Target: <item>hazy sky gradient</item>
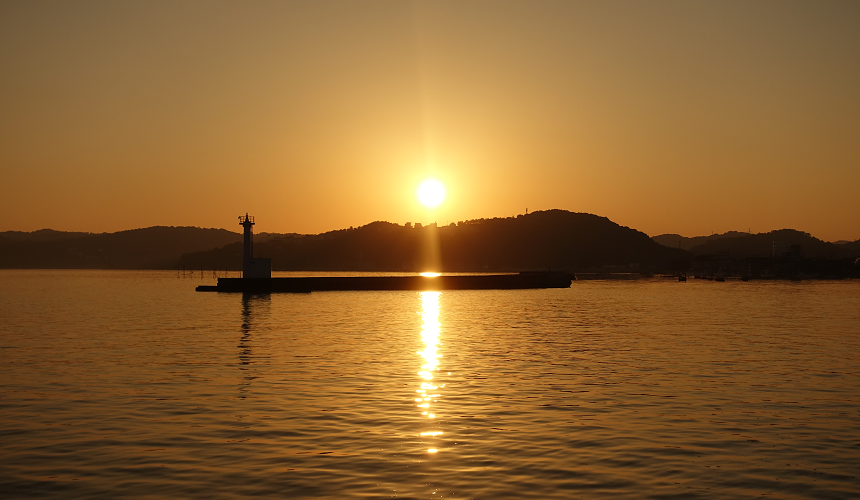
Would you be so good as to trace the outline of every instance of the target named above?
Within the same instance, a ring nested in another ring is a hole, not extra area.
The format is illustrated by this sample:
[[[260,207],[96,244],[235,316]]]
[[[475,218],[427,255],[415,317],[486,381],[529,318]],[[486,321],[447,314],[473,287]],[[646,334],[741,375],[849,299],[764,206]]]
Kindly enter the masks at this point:
[[[238,2],[114,1],[98,2],[0,1],[0,207],[6,215],[0,230],[54,229],[102,232],[156,225],[192,225],[240,230],[235,217],[247,211],[258,217],[257,231],[313,233],[381,220],[442,223],[552,208],[595,213],[651,234],[675,232],[690,236],[733,230],[801,229],[825,240],[860,239],[860,2],[721,1],[469,2]],[[417,183],[432,174],[448,187],[448,201],[434,212],[422,209],[414,199]]]

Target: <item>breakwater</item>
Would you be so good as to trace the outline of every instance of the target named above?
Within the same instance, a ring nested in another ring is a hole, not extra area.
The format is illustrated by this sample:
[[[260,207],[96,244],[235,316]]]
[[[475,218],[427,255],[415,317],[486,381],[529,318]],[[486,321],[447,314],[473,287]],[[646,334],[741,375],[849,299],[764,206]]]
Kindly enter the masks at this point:
[[[569,288],[574,277],[570,274],[561,272],[525,272],[517,274],[428,276],[351,276],[248,278],[219,278],[215,286],[198,286],[196,290],[203,292],[252,293],[307,293],[315,291],[359,291],[404,290],[426,291],[431,290],[459,290]]]

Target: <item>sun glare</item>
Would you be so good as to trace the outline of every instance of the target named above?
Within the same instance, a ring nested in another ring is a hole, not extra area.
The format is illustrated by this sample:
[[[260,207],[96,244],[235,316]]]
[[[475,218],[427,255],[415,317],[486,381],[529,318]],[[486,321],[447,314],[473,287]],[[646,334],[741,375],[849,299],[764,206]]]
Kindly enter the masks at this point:
[[[429,179],[422,182],[419,186],[417,192],[418,201],[427,208],[435,208],[443,202],[446,196],[446,191],[444,185],[436,179]]]

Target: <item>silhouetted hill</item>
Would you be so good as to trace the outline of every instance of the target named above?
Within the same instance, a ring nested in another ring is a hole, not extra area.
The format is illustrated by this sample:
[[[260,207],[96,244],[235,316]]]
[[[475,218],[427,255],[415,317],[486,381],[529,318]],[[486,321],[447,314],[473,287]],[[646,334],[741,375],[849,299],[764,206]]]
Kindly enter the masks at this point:
[[[735,231],[729,231],[729,232],[707,236],[685,237],[678,234],[663,234],[652,237],[653,240],[662,245],[673,248],[680,248],[685,250],[689,250],[694,247],[716,239],[737,237],[750,235],[750,233],[739,232]]]
[[[473,220],[442,227],[413,227],[384,222],[374,222],[358,228],[333,231],[317,235],[287,235],[276,237],[272,235],[265,241],[255,243],[255,255],[272,258],[273,270],[377,270],[381,271],[426,270],[433,259],[431,248],[438,248],[442,271],[516,271],[534,269],[554,269],[585,270],[609,265],[628,270],[630,264],[636,264],[638,269],[668,269],[673,263],[683,265],[691,259],[687,252],[662,246],[643,233],[617,224],[604,217],[560,210],[549,210],[515,217]],[[239,269],[241,265],[242,245],[238,243],[213,250],[188,254],[182,257],[181,265],[191,268],[220,268]]]
[[[55,241],[76,238],[91,235],[94,233],[57,231],[50,229],[42,229],[32,232],[12,231],[0,232],[0,238],[5,238],[14,241]]]
[[[66,233],[48,230],[26,233],[10,232],[15,234],[11,239],[7,233],[0,233],[0,268],[141,269],[175,268],[181,256],[186,253],[219,247],[242,240],[242,235],[222,229],[208,229],[193,227],[173,227],[158,226],[154,227],[109,233],[94,234],[86,233]]]
[[[856,240],[856,241],[838,245],[847,252],[849,256],[854,257],[860,257],[860,239]]]
[[[797,244],[806,258],[843,258],[860,256],[860,240],[841,244],[824,242],[800,231],[783,230],[753,235],[733,232],[707,237],[675,239],[683,248],[689,241],[705,241],[691,248],[691,253],[657,243],[675,235],[661,235],[654,238],[596,215],[550,210],[516,217],[472,220],[446,226],[406,226],[385,222],[375,222],[359,227],[311,235],[265,233],[255,236],[256,255],[272,258],[274,270],[358,270],[403,271],[426,270],[436,260],[446,271],[520,271],[552,268],[583,271],[600,269],[658,271],[685,270],[694,256],[771,257],[774,241],[783,249]],[[222,229],[159,226],[119,232],[95,234],[42,230],[29,233],[11,231],[0,233],[0,268],[76,268],[131,269],[220,268],[241,269],[241,234]],[[437,259],[428,249],[437,249]]]
[[[860,249],[860,240],[852,243],[836,244],[820,240],[807,233],[790,229],[783,229],[765,233],[761,233],[730,238],[713,239],[691,248],[691,252],[695,255],[708,255],[727,254],[733,258],[761,257],[772,257],[775,243],[778,250],[795,245],[800,245],[800,252],[805,258],[826,259],[853,257],[857,257]]]

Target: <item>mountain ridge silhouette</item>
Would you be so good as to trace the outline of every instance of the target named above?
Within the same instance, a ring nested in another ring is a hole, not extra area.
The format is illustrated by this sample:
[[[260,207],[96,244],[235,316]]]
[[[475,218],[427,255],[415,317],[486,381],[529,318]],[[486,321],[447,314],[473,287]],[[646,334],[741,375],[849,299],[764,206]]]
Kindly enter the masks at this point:
[[[780,229],[762,233],[747,233],[731,231],[727,233],[689,238],[678,240],[678,235],[673,234],[659,235],[651,238],[662,244],[676,246],[680,240],[680,247],[690,251],[694,256],[717,255],[726,255],[732,258],[764,258],[774,256],[775,246],[778,253],[793,245],[799,245],[801,254],[806,258],[833,259],[856,257],[860,256],[860,241],[835,243],[821,240],[806,232],[793,229]]]
[[[514,217],[468,220],[446,226],[410,226],[378,221],[354,228],[331,231],[315,235],[270,236],[267,241],[255,244],[255,255],[272,259],[273,270],[344,271],[412,271],[433,270],[467,272],[563,269],[571,270],[600,269],[611,265],[614,269],[636,270],[667,269],[690,260],[688,252],[661,246],[643,233],[596,215],[558,210],[547,210]],[[241,245],[236,244],[217,249],[185,254],[179,264],[189,268],[237,268],[241,261]],[[435,240],[438,248],[438,261],[434,262],[425,253]]]
[[[9,232],[0,233],[0,268],[63,269],[173,269],[183,253],[222,246],[242,239],[242,235],[224,229],[202,228],[183,226],[152,226],[152,227],[120,231],[112,233],[71,233],[49,230],[42,230],[31,233]]]
[[[263,233],[255,235],[256,255],[273,258],[273,270],[384,271],[425,271],[428,257],[426,249],[435,239],[439,252],[437,265],[441,270],[469,272],[562,269],[574,271],[677,271],[697,256],[711,254],[769,256],[774,238],[787,245],[801,244],[801,252],[810,257],[834,258],[860,256],[860,240],[839,244],[824,242],[800,231],[784,230],[756,234],[732,233],[685,239],[698,243],[687,250],[658,243],[663,237],[684,238],[677,235],[661,235],[650,238],[645,234],[597,215],[559,210],[546,210],[513,217],[468,220],[446,226],[401,225],[377,220],[360,227],[335,230],[317,234]],[[47,229],[30,232],[12,231],[0,232],[0,268],[66,269],[225,269],[238,270],[241,266],[241,234],[226,229],[183,226],[154,226],[111,233],[64,232]]]

